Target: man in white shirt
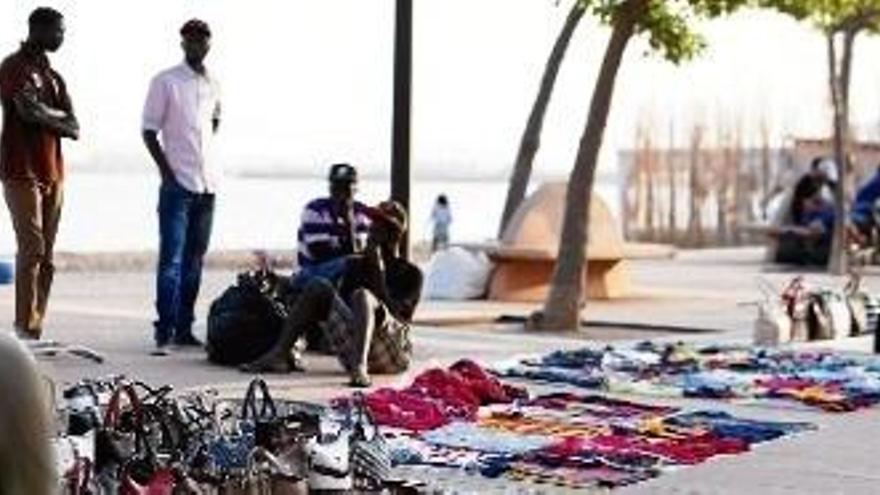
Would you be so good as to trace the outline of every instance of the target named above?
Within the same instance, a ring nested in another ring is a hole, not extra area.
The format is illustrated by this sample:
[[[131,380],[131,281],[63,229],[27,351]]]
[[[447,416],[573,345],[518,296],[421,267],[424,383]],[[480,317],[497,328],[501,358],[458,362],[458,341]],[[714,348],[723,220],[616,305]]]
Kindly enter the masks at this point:
[[[208,248],[212,225],[216,189],[219,172],[210,156],[210,146],[220,122],[220,102],[218,85],[203,64],[210,47],[211,34],[209,26],[201,20],[194,19],[185,23],[180,31],[185,62],[158,73],[151,82],[143,113],[143,140],[161,175],[161,184],[158,207],[160,236],[156,305],[158,317],[154,323],[156,354],[164,355],[169,344],[185,347],[201,347],[201,342],[193,336],[194,306],[200,286],[203,257]]]

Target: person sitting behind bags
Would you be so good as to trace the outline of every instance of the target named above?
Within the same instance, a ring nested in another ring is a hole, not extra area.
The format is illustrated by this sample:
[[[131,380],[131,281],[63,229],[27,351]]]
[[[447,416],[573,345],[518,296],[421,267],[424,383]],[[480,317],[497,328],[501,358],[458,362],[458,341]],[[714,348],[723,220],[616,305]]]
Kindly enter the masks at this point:
[[[297,368],[293,352],[296,341],[315,326],[321,325],[331,348],[349,374],[351,387],[368,387],[371,383],[369,373],[401,373],[409,367],[412,351],[410,336],[410,323],[420,297],[423,279],[421,271],[413,264],[400,257],[399,246],[401,238],[407,227],[407,213],[398,202],[385,201],[369,211],[372,218],[366,247],[362,253],[348,257],[344,274],[336,287],[325,279],[317,278],[310,281],[291,308],[278,342],[273,349],[257,360],[240,368],[247,372],[288,372]]]
[[[803,265],[823,265],[827,264],[830,253],[835,216],[833,205],[823,198],[820,192],[816,192],[812,196],[802,199],[802,214],[799,222],[789,225],[785,225],[769,232],[771,236],[778,237],[779,244],[775,262],[780,263],[787,263]]]

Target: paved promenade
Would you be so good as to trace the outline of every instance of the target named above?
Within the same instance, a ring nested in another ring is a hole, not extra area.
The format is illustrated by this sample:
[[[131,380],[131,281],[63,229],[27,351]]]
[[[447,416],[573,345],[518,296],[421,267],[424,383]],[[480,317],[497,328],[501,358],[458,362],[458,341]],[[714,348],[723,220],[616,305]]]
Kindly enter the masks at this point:
[[[490,363],[517,355],[575,347],[588,343],[658,339],[720,341],[748,341],[755,309],[741,304],[757,298],[757,276],[781,284],[794,274],[762,266],[760,250],[742,249],[682,253],[677,260],[645,260],[633,262],[632,271],[636,291],[630,299],[590,303],[583,316],[589,321],[631,323],[704,328],[713,332],[676,333],[608,327],[588,328],[576,334],[527,334],[515,325],[493,324],[491,319],[502,314],[524,316],[533,307],[480,302],[457,303],[425,302],[416,317],[423,323],[415,328],[416,364],[412,373],[433,365],[443,365],[465,356]],[[808,420],[819,425],[819,430],[762,446],[749,454],[716,460],[670,474],[618,493],[821,494],[877,494],[880,479],[880,409],[841,415],[691,401],[670,401],[676,405],[715,407],[758,419]],[[213,386],[231,394],[238,393],[251,378],[234,370],[209,365],[201,352],[181,353],[161,358],[149,356],[152,312],[153,274],[143,272],[115,273],[60,272],[51,303],[46,337],[66,342],[86,344],[105,354],[108,362],[100,366],[66,355],[42,361],[48,373],[62,384],[86,377],[122,373],[155,383],[169,383],[178,388]],[[345,378],[332,358],[308,356],[308,373],[270,378],[270,383],[281,396],[321,401],[345,393]],[[223,270],[207,271],[198,313],[201,322],[196,333],[204,334],[204,317],[209,302],[234,280],[235,272]],[[0,321],[12,321],[12,286],[0,286]],[[868,338],[834,344],[848,351],[865,352],[871,347]],[[868,273],[864,284],[870,289],[880,293],[880,272]],[[808,281],[821,284],[842,284],[821,274],[807,274]],[[407,382],[412,375],[378,378],[377,385]]]

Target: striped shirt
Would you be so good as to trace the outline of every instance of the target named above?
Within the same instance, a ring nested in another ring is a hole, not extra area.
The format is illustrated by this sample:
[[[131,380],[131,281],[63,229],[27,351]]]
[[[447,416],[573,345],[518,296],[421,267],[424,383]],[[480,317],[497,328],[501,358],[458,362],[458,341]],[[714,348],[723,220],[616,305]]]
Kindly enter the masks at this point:
[[[312,265],[347,255],[352,254],[350,242],[345,242],[351,234],[346,227],[345,222],[340,213],[336,211],[333,200],[329,198],[321,198],[312,201],[304,208],[298,233],[298,262],[300,267]],[[367,207],[362,203],[355,201],[353,206],[354,212],[354,221],[355,245],[359,247],[364,245],[369,227],[370,222],[367,212]],[[319,242],[328,242],[332,251],[331,256],[319,260],[310,249],[310,245]]]

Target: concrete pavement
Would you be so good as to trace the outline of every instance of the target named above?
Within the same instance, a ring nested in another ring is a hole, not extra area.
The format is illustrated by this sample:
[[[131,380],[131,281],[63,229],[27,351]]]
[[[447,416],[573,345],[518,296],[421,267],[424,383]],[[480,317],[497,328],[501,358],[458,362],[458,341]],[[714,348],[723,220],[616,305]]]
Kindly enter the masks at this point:
[[[718,332],[691,334],[672,334],[622,328],[588,328],[576,334],[527,334],[516,326],[485,323],[497,314],[526,315],[534,307],[480,302],[451,303],[424,302],[417,318],[450,325],[439,327],[418,326],[415,331],[415,367],[407,376],[378,378],[377,385],[407,382],[413,374],[429,366],[446,364],[464,356],[489,363],[519,355],[580,346],[588,343],[641,340],[647,338],[716,341],[728,340],[747,341],[756,309],[738,304],[757,298],[756,279],[760,276],[780,285],[793,273],[762,266],[758,249],[685,252],[676,260],[634,261],[633,275],[637,293],[625,300],[589,303],[584,316],[590,320],[667,324],[704,327]],[[878,494],[880,447],[880,409],[840,415],[709,402],[672,400],[677,405],[726,409],[747,417],[814,422],[820,430],[765,445],[746,455],[722,458],[662,476],[656,480],[626,489],[620,493],[689,493]],[[228,394],[239,394],[251,377],[238,371],[209,365],[201,352],[181,353],[162,358],[150,357],[153,279],[152,273],[63,273],[58,274],[47,323],[47,338],[90,345],[107,356],[107,362],[99,366],[68,355],[42,360],[48,374],[63,384],[83,378],[122,373],[154,383],[169,383],[178,388],[213,386]],[[281,396],[311,400],[323,400],[346,393],[345,378],[332,358],[310,356],[308,373],[269,378],[274,390]],[[202,321],[195,331],[204,334],[203,317],[210,301],[235,279],[234,271],[207,271],[197,313]],[[0,291],[0,321],[12,321],[12,286],[1,286]],[[866,351],[871,347],[868,338],[835,344],[853,351]],[[820,274],[807,274],[808,281],[819,284],[843,283]],[[864,282],[869,289],[880,293],[880,276],[869,273]]]

